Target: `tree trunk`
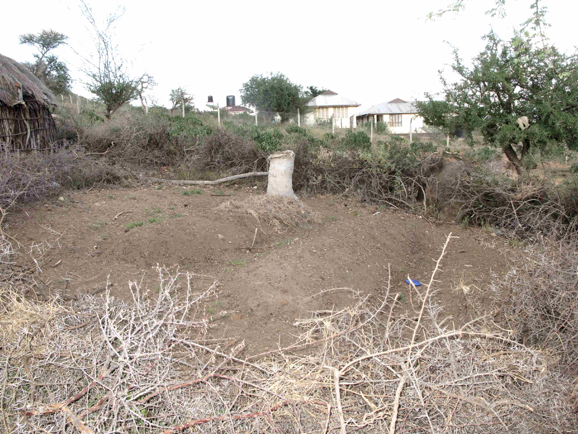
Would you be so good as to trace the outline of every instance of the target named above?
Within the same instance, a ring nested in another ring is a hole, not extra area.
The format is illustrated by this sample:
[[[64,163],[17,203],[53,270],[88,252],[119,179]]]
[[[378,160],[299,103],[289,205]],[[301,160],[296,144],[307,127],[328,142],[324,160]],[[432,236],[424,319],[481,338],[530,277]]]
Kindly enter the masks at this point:
[[[527,138],[523,140],[522,145],[523,143],[522,150],[522,155],[521,153],[522,160],[523,160],[525,156],[529,153],[530,149],[530,142]]]
[[[522,165],[522,163],[516,152],[511,145],[508,145],[503,148],[505,154],[514,167],[518,175],[522,175],[524,173],[524,169]]]

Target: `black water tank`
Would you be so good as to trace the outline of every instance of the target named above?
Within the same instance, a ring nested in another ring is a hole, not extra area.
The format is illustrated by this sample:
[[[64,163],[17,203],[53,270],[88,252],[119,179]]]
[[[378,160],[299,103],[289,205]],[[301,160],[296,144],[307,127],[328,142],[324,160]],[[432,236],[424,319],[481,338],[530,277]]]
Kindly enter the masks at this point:
[[[208,96],[208,103],[213,103],[213,96]]]
[[[233,95],[229,95],[226,97],[227,107],[235,107],[235,96]]]

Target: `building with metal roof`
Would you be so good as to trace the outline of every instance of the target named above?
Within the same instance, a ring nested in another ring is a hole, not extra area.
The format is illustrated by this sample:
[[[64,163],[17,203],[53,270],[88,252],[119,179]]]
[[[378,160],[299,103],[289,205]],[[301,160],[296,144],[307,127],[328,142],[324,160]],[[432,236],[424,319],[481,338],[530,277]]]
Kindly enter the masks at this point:
[[[395,134],[406,134],[410,132],[423,132],[424,124],[423,118],[418,115],[417,107],[412,103],[396,98],[397,99],[373,106],[366,110],[364,110],[356,115],[356,123],[361,124],[372,121],[376,124],[382,122],[387,124],[391,132]]]
[[[313,108],[312,112],[307,114],[305,118],[307,124],[313,124],[323,122],[335,122],[335,126],[339,128],[349,128],[351,125],[350,117],[352,117],[354,109],[360,106],[361,104],[353,100],[344,97],[332,91],[328,90],[309,101],[306,105]]]

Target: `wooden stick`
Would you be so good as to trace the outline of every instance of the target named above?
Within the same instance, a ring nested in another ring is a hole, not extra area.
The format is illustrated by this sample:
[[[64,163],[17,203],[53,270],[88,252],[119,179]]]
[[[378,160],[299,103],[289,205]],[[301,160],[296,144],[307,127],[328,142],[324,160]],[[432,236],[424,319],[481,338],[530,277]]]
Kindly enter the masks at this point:
[[[183,425],[175,426],[163,432],[163,434],[171,434],[176,432],[180,432],[184,431],[193,426],[208,423],[215,421],[236,420],[241,420],[245,419],[254,418],[266,415],[274,412],[285,406],[292,404],[287,401],[283,401],[266,411],[258,412],[247,414],[236,415],[230,416],[222,416],[195,420],[184,424]]]
[[[346,425],[343,412],[341,400],[340,387],[340,371],[333,367],[327,366],[325,367],[329,369],[333,372],[333,379],[335,391],[335,396],[340,424],[341,427],[340,432],[342,434],[347,434]]]
[[[63,406],[62,410],[67,416],[75,427],[78,430],[83,434],[95,434],[95,431],[93,429],[89,428],[80,420],[78,416],[71,411],[67,406]]]
[[[169,183],[175,185],[214,185],[230,181],[256,176],[267,176],[269,172],[251,172],[243,174],[231,176],[217,180],[212,181],[200,180],[170,180],[159,178],[145,178],[152,181],[159,182]]]

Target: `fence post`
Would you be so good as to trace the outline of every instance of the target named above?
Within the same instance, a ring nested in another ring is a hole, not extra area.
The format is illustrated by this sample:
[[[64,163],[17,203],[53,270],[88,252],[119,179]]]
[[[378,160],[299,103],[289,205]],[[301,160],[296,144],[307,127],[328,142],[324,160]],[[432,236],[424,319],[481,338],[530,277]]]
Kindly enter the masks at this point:
[[[80,96],[77,95],[76,102],[76,108],[77,114],[80,114]]]
[[[297,109],[297,115],[298,125],[300,128],[300,109]]]
[[[73,105],[73,103],[72,94],[69,94],[70,104]]]
[[[447,135],[446,142],[446,147],[449,148],[450,142],[450,137],[451,136]]]
[[[258,112],[256,108],[255,109],[255,125],[258,126]]]
[[[218,125],[220,126],[221,123],[220,118],[220,109],[219,104],[217,104],[217,108],[218,120]]]
[[[184,119],[185,115],[185,106],[184,97],[181,102],[182,116]]]
[[[373,143],[373,128],[374,120],[372,117],[370,124],[370,139],[372,145]]]
[[[412,124],[413,118],[414,117],[410,118],[410,133],[409,140],[411,146],[412,140]]]

